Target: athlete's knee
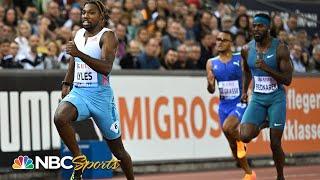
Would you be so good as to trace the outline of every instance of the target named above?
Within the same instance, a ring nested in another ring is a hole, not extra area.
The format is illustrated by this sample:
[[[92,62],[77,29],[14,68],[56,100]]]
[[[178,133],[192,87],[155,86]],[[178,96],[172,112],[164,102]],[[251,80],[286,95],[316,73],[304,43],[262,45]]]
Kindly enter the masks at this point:
[[[67,124],[71,123],[72,119],[73,119],[73,115],[70,110],[69,110],[66,108],[58,107],[57,111],[55,113],[54,118],[54,122],[57,128],[62,127],[66,125]]]
[[[237,124],[228,123],[224,123],[222,127],[222,129],[224,133],[226,136],[230,136],[234,135],[234,134],[237,129]]]
[[[244,131],[241,131],[240,129],[240,140],[245,143],[249,143],[251,141],[252,137],[248,132]]]
[[[248,143],[253,139],[259,134],[259,130],[256,125],[252,124],[245,123],[240,125],[240,137],[241,141],[245,142],[243,143]]]
[[[224,133],[226,136],[230,136],[232,133],[232,128],[227,124],[223,124],[222,129]]]
[[[241,132],[240,130],[240,140],[245,143],[249,143],[253,138],[252,135],[248,134],[249,133]]]
[[[240,140],[245,143],[249,143],[252,139],[251,136],[244,135],[240,135]]]

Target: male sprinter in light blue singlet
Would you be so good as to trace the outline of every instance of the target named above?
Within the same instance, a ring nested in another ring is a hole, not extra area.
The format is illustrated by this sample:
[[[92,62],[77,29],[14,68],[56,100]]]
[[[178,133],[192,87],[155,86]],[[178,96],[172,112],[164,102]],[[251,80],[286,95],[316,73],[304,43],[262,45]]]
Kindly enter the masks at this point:
[[[240,127],[240,137],[243,142],[248,143],[259,134],[259,128],[264,122],[267,116],[269,121],[271,146],[273,157],[277,171],[277,180],[284,180],[283,168],[284,166],[284,153],[281,144],[281,140],[286,120],[286,94],[283,85],[291,85],[293,67],[290,59],[288,47],[283,43],[279,42],[279,40],[270,36],[270,17],[265,14],[258,14],[254,16],[253,25],[253,29],[254,39],[242,50],[244,76],[243,83],[243,89],[242,102],[247,102],[247,92],[251,79],[253,79],[253,91],[252,98],[243,117]]]
[[[69,67],[62,85],[62,95],[63,99],[56,111],[54,118],[55,125],[62,139],[72,153],[74,158],[79,157],[86,158],[81,153],[75,138],[75,134],[71,124],[72,121],[83,120],[93,117],[109,147],[114,156],[120,161],[120,165],[128,180],[133,180],[134,178],[131,158],[124,148],[121,138],[120,124],[112,88],[111,89],[109,78],[118,45],[118,41],[113,31],[107,28],[109,19],[106,8],[102,2],[98,0],[89,0],[84,3],[84,7],[82,11],[82,24],[83,28],[77,31],[73,40],[67,44],[67,53],[71,55],[75,59],[70,62]],[[71,179],[82,179],[82,171],[76,170],[72,174]],[[70,86],[73,84],[72,90],[70,92]]]
[[[206,67],[207,74],[208,88],[209,93],[213,94],[215,91],[215,80],[217,80],[220,95],[219,112],[220,124],[225,135],[228,141],[234,157],[241,167],[245,172],[244,180],[255,180],[256,178],[255,172],[252,171],[248,164],[246,157],[246,151],[244,145],[244,143],[240,141],[238,127],[242,118],[242,116],[246,108],[246,104],[240,102],[242,86],[242,75],[241,64],[242,58],[240,53],[232,54],[231,45],[232,47],[232,34],[228,31],[223,31],[218,34],[217,38],[217,42],[216,46],[219,53],[219,56],[213,58],[208,60]]]

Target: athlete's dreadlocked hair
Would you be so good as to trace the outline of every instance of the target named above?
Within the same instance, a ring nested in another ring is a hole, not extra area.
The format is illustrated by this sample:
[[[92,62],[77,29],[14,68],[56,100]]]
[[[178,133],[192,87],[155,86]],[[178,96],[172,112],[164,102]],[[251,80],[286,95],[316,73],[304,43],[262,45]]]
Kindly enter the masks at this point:
[[[93,4],[97,6],[99,10],[100,14],[102,14],[104,18],[105,22],[105,26],[106,28],[109,24],[109,18],[110,20],[108,13],[108,11],[104,4],[99,0],[88,0],[84,3],[84,7],[87,4]]]

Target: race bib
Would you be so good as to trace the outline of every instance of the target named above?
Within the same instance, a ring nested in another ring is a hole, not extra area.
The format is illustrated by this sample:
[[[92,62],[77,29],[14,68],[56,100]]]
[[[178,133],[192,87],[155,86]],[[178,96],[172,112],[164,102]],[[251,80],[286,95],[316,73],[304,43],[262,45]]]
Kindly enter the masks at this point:
[[[269,76],[254,76],[254,92],[263,93],[267,94],[276,91],[278,89],[278,85],[276,80]]]
[[[220,97],[224,99],[234,99],[240,96],[239,82],[236,80],[232,80],[234,81],[222,81],[218,82],[219,94],[220,92]]]
[[[75,62],[74,82],[74,85],[78,87],[97,87],[98,85],[97,72],[96,72],[89,67],[88,65],[83,62]]]

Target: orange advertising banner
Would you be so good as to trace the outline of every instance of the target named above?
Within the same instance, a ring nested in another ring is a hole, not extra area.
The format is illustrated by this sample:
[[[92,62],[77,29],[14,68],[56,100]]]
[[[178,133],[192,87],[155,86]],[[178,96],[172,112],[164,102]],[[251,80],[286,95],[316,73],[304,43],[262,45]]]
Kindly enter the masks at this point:
[[[287,93],[287,117],[285,129],[283,133],[282,143],[284,150],[286,154],[295,153],[303,153],[320,152],[320,86],[318,77],[294,77],[292,84],[288,87],[286,87]],[[257,138],[248,145],[248,150],[251,155],[267,155],[271,154],[269,133],[269,129],[264,129]]]

